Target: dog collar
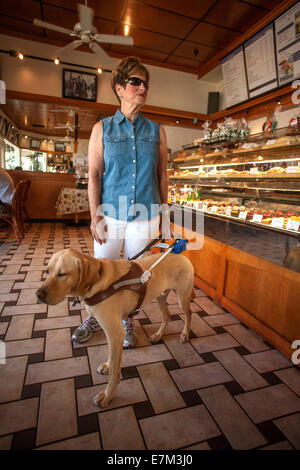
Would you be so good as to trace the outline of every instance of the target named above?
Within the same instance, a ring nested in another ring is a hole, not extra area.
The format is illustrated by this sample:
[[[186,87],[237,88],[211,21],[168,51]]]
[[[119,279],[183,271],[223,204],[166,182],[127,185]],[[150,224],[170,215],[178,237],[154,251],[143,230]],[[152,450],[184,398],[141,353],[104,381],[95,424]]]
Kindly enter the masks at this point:
[[[117,292],[121,290],[131,290],[139,294],[138,303],[136,309],[140,308],[145,296],[146,292],[146,284],[141,282],[141,278],[143,271],[137,263],[131,262],[131,266],[129,271],[106,289],[98,292],[91,297],[83,299],[85,303],[90,306],[93,306],[103,301],[107,298],[113,295]]]

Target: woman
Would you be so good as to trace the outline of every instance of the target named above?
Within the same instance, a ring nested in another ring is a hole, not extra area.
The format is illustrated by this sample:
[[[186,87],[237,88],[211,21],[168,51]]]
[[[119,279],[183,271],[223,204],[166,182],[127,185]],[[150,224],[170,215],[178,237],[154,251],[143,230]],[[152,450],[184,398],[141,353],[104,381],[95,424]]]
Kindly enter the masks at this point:
[[[112,88],[120,104],[120,108],[114,116],[104,119],[94,125],[89,144],[89,184],[88,189],[91,218],[91,232],[94,239],[94,256],[98,258],[119,259],[123,249],[123,257],[127,259],[139,252],[158,234],[161,218],[163,218],[164,229],[164,237],[169,238],[169,226],[167,204],[167,148],[165,130],[156,123],[144,118],[140,111],[146,100],[149,86],[149,72],[135,56],[122,59],[112,75]],[[89,317],[75,332],[72,338],[78,342],[87,341],[100,327],[95,318]],[[132,320],[122,320],[125,331],[124,348],[134,347],[136,343]],[[159,204],[165,204],[163,212],[159,209]]]

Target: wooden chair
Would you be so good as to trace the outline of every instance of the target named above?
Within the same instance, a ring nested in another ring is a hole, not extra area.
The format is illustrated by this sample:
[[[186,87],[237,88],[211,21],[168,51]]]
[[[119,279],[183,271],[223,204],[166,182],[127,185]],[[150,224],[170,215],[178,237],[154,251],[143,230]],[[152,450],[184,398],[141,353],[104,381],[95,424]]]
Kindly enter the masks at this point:
[[[24,227],[24,221],[26,220],[29,224],[30,228],[31,227],[31,223],[28,212],[27,211],[26,204],[28,195],[28,191],[31,184],[31,182],[30,180],[26,180],[26,185],[24,185],[23,190],[22,199],[21,197],[22,211],[22,229],[23,235],[25,230]]]
[[[24,236],[23,215],[23,204],[22,200],[28,185],[27,180],[20,180],[15,187],[13,196],[11,212],[6,214],[0,214],[0,218],[9,224],[13,229],[15,235],[19,244]]]

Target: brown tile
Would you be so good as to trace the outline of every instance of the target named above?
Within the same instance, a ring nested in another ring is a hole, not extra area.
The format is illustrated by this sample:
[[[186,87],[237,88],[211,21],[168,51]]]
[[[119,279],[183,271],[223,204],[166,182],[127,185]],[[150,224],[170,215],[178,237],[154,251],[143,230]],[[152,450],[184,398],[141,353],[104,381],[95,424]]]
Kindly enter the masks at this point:
[[[170,374],[177,385],[180,391],[192,390],[207,387],[213,385],[220,384],[225,382],[232,381],[232,378],[222,366],[222,365],[217,362],[211,363],[170,371]]]
[[[20,315],[36,313],[43,313],[47,311],[47,305],[43,304],[37,304],[33,305],[26,305],[25,309],[24,306],[17,306],[19,305],[11,306],[7,306],[3,309],[2,314],[3,316]]]
[[[236,324],[232,325],[228,325],[223,328],[227,331],[246,348],[252,353],[270,349],[270,347],[261,340],[256,337],[252,332],[252,331],[246,328],[240,324]]]
[[[36,289],[24,289],[22,290],[21,291],[18,300],[17,305],[32,305],[36,303],[37,303],[37,298],[35,292],[36,294]]]
[[[266,439],[261,434],[253,423],[239,406],[234,399],[222,385],[214,387],[198,391],[198,392],[202,400],[210,412],[227,439],[230,443],[233,449],[238,450],[246,450],[253,449],[267,443]]]
[[[0,325],[0,335],[5,335],[6,332],[9,324],[9,322],[1,322]],[[1,313],[1,309],[0,307],[0,311]]]
[[[126,407],[102,413],[98,415],[104,450],[144,450],[145,448],[139,427],[132,407]],[[127,432],[123,432],[125,428]]]
[[[7,294],[0,294],[0,302],[12,302],[17,301],[19,294],[13,293],[9,293]]]
[[[224,310],[207,297],[196,297],[194,300],[204,311],[210,315],[223,314],[224,314]]]
[[[0,284],[0,294],[5,294],[10,293],[11,290],[13,286],[14,282],[13,280],[2,280]]]
[[[88,347],[87,349],[89,360],[93,382],[94,385],[99,384],[103,384],[108,382],[108,375],[100,374],[97,373],[97,369],[102,363],[107,361],[108,357],[108,347],[105,343],[105,345],[95,346]]]
[[[155,363],[136,367],[140,376],[146,391],[149,397],[155,413],[160,413],[178,408],[186,407],[185,403],[170,376],[162,363]]]
[[[137,338],[137,342],[136,347],[138,348],[143,346],[147,346],[151,345],[151,344],[143,328],[139,322],[138,320],[134,319],[133,324],[134,322],[135,333]]]
[[[133,349],[129,350],[123,350],[122,359],[122,367],[127,367],[156,362],[164,361],[165,360],[172,359],[172,357],[165,345],[161,344],[157,344],[159,345],[155,345],[138,348]]]
[[[233,315],[229,314],[217,314],[219,315],[215,315],[205,316],[204,321],[208,323],[213,328],[225,325],[231,324],[240,323],[238,319],[236,319]]]
[[[293,446],[287,441],[282,441],[280,442],[266,446],[260,448],[259,450],[270,450],[281,451],[290,450],[294,450]]]
[[[29,282],[23,281],[25,282],[15,282],[13,288],[15,289],[13,290],[30,289],[34,289],[36,290],[41,287],[42,281],[38,281],[32,282],[34,281],[27,281]]]
[[[56,443],[44,446],[38,448],[38,450],[101,450],[100,436],[98,432],[88,434],[70,439],[66,439]]]
[[[37,422],[38,406],[39,402],[39,398],[31,398],[33,399],[22,400],[0,405],[0,414],[1,418],[0,423],[0,435],[4,435],[35,427]]]
[[[191,330],[199,337],[214,335],[216,334],[216,333],[213,328],[212,328],[201,318],[200,318],[198,314],[194,313],[192,313],[191,322]],[[184,315],[180,315],[180,316],[184,321]]]
[[[153,302],[151,303],[150,303],[145,306],[143,306],[143,310],[152,323],[156,323],[161,322],[162,316],[159,306],[157,302]]]
[[[5,341],[9,341],[14,340],[31,338],[34,320],[34,315],[24,315],[20,316],[14,316],[11,320],[10,325],[7,332],[5,337]]]
[[[207,442],[203,442],[198,444],[197,444],[187,447],[184,448],[184,450],[212,450]]]
[[[67,316],[69,315],[68,306],[68,300],[66,297],[63,301],[56,305],[49,305],[48,308],[48,318],[58,317]]]
[[[54,330],[49,330],[46,332],[45,355],[45,361],[47,361],[72,357],[72,352],[71,337],[70,328]]]
[[[25,276],[26,275],[22,273],[18,274],[13,274],[14,273],[10,274],[1,274],[0,276],[0,280],[1,282],[7,280],[11,280],[13,281],[20,280],[20,281],[24,280]],[[7,268],[9,267],[8,265]],[[20,268],[19,266],[18,268]],[[18,270],[19,272],[19,269]]]
[[[274,423],[292,444],[296,448],[294,449],[300,450],[300,413],[299,413],[284,417],[274,420]]]
[[[297,394],[300,395],[300,370],[297,368],[288,368],[290,369],[286,369],[275,372],[273,373],[277,376],[290,388]]]
[[[44,344],[44,338],[37,338],[35,339],[31,339],[14,341],[10,341],[6,342],[6,356],[9,357],[16,356],[20,356],[39,353],[43,352]]]
[[[42,277],[42,270],[35,270],[37,271],[32,271],[27,273],[25,278],[25,282],[36,282],[41,281]]]
[[[8,435],[10,436],[5,436],[0,438],[0,450],[10,450],[11,448],[13,437],[12,435]]]
[[[196,442],[203,441],[221,434],[218,428],[203,405],[198,405],[193,407],[175,411],[160,415],[140,420],[140,424],[148,450],[169,449],[176,449],[188,446]]]
[[[239,355],[234,349],[225,350],[214,352],[214,355],[218,360],[224,367],[238,382],[242,386],[244,390],[250,390],[261,387],[267,386],[268,384],[252,367],[248,365],[244,358]]]
[[[61,379],[82,375],[86,375],[90,373],[87,357],[85,356],[83,357],[78,357],[47,362],[38,363],[29,365],[27,369],[27,373],[26,377],[25,384],[26,385]]]
[[[36,445],[40,445],[67,438],[76,435],[78,431],[77,426],[76,403],[74,381],[73,379],[67,379],[43,384],[41,392],[40,402],[39,417],[37,431]]]
[[[76,327],[80,325],[81,323],[81,319],[79,315],[77,316],[71,316],[65,317],[51,318],[36,320],[34,330],[35,331],[54,329],[63,328],[69,328],[74,326]]]
[[[257,423],[270,420],[287,414],[298,412],[300,409],[300,398],[298,397],[283,384],[279,384],[258,390],[249,392],[235,396],[235,398],[253,421]]]
[[[203,359],[199,355],[195,350],[190,343],[180,343],[180,334],[170,335],[164,337],[164,342],[174,358],[175,358],[180,367],[185,367],[204,363]]]
[[[184,322],[180,319],[181,320],[169,321],[166,328],[166,329],[163,336],[171,334],[179,333],[183,330]],[[149,337],[155,333],[160,327],[161,323],[152,323],[147,325],[147,324],[143,325],[143,328]]]
[[[193,346],[200,354],[215,351],[231,348],[239,346],[239,344],[232,336],[227,333],[223,333],[225,334],[220,334],[206,337],[191,339],[190,342]]]
[[[139,379],[133,378],[134,379],[122,380],[117,387],[113,398],[108,407],[104,408],[96,407],[93,403],[93,399],[100,391],[104,390],[106,385],[99,385],[77,390],[78,415],[83,416],[92,413],[106,412],[106,410],[117,408],[130,405],[137,403],[146,401],[147,399],[141,383]]]
[[[26,370],[27,362],[27,355],[22,357],[15,357],[6,359],[6,364],[0,365],[1,384],[0,389],[0,403],[18,400],[21,398],[24,379]]]
[[[249,362],[258,372],[262,373],[292,366],[292,364],[289,360],[276,350],[272,349],[274,350],[265,351],[243,356],[243,358]]]

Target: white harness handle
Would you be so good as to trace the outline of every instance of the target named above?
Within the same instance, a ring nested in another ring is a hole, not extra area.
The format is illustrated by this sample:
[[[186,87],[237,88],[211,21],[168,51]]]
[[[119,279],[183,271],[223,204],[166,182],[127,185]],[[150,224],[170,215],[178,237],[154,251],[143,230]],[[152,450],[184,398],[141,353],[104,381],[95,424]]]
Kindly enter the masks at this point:
[[[151,276],[151,271],[156,265],[160,263],[165,256],[167,256],[168,253],[172,251],[173,247],[173,244],[158,260],[154,263],[153,264],[149,269],[144,271],[144,272],[141,276],[141,282],[144,283],[148,281]],[[159,245],[155,245],[156,248]],[[159,244],[162,245],[164,244]],[[165,245],[168,246],[170,245]]]

